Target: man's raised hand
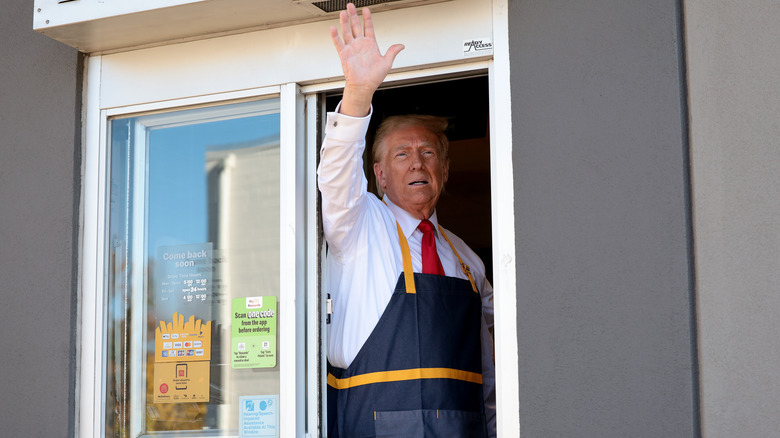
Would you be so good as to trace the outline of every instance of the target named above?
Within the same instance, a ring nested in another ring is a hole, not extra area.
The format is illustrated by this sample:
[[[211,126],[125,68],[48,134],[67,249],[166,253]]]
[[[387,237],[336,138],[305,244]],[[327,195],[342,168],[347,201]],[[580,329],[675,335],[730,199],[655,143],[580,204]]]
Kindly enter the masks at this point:
[[[348,116],[363,117],[369,113],[371,100],[375,91],[381,84],[391,68],[396,55],[405,47],[399,43],[392,46],[382,55],[376,41],[371,14],[368,8],[362,8],[363,27],[354,4],[348,3],[347,10],[340,13],[341,37],[335,26],[330,28],[331,38],[340,58],[345,78],[345,87],[340,112]]]

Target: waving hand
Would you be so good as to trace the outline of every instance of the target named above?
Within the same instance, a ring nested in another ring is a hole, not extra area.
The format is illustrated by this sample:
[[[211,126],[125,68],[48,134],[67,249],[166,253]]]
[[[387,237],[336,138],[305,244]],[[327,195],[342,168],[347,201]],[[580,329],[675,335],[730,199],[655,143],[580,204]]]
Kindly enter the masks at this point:
[[[392,46],[382,56],[375,37],[373,22],[368,8],[362,8],[363,22],[363,27],[354,4],[348,3],[347,10],[340,13],[340,19],[341,37],[334,25],[330,30],[332,40],[340,58],[346,82],[340,112],[346,115],[361,117],[368,114],[373,94],[385,78],[391,68],[396,55],[405,47],[399,43]]]

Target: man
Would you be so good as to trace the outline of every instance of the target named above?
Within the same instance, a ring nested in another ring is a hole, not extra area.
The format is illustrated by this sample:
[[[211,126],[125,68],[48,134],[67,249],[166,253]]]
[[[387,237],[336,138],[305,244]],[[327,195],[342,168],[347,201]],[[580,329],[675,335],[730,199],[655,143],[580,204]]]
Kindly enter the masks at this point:
[[[334,311],[329,332],[328,353],[329,360],[328,395],[329,437],[474,437],[495,436],[494,368],[492,360],[492,287],[485,279],[483,262],[456,236],[439,226],[435,208],[449,174],[448,145],[444,132],[446,121],[434,117],[410,116],[387,119],[378,130],[374,147],[374,174],[384,199],[368,193],[362,160],[373,95],[386,76],[403,45],[392,45],[383,56],[377,46],[370,10],[363,8],[363,27],[353,4],[340,14],[341,37],[334,26],[330,32],[341,61],[346,80],[342,102],[334,113],[329,113],[318,172],[322,203],[323,225],[328,246],[326,291],[333,297]]]

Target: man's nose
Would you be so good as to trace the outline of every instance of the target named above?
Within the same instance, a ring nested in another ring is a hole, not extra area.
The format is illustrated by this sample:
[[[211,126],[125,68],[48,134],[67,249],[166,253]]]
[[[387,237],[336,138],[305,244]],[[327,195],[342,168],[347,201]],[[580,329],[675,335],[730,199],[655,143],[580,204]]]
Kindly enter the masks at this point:
[[[425,164],[424,165],[425,161],[423,160],[422,153],[420,152],[412,152],[411,157],[412,158],[410,163],[412,169],[420,169],[424,168]]]

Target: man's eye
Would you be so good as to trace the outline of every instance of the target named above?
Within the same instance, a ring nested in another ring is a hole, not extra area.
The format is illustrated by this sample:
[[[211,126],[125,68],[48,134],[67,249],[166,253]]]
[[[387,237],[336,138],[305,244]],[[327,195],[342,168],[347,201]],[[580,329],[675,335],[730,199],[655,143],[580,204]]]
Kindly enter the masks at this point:
[[[407,154],[403,152],[401,152],[396,155],[396,157],[397,157],[401,158],[406,157]]]

